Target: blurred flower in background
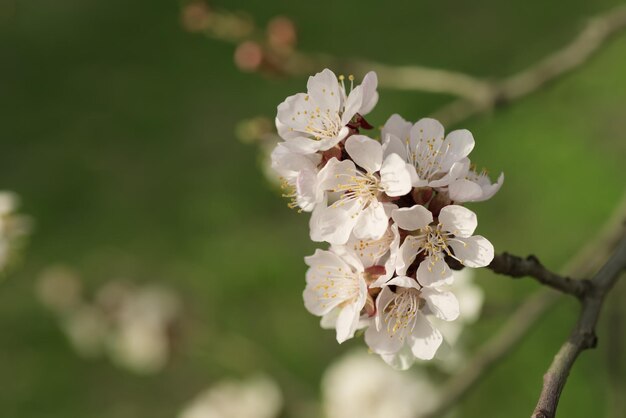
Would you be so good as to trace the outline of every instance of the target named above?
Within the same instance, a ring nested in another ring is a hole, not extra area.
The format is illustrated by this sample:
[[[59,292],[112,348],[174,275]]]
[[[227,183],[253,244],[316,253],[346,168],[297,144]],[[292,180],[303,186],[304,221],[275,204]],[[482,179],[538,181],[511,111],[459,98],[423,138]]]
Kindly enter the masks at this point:
[[[19,198],[15,193],[7,191],[0,191],[0,272],[2,272],[17,258],[18,254],[24,243],[26,237],[30,232],[32,228],[32,223],[31,219],[16,212],[19,206]]]
[[[279,416],[283,405],[283,397],[279,386],[269,377],[262,375],[258,375],[240,381],[234,380],[224,380],[217,383],[200,394],[186,406],[177,418],[274,418]]]
[[[37,283],[36,291],[40,302],[57,316],[70,343],[79,355],[89,358],[105,354],[118,366],[137,373],[155,373],[164,368],[171,355],[172,341],[172,331],[181,313],[180,301],[173,291],[160,285],[148,284],[139,286],[127,282],[112,280],[97,290],[93,301],[89,301],[83,294],[81,279],[68,267],[57,266],[49,268],[42,273]]]
[[[419,369],[408,372],[403,372],[392,369],[377,356],[368,353],[362,349],[358,349],[345,355],[327,369],[322,380],[322,408],[327,418],[348,418],[352,417],[367,418],[415,418],[431,410],[437,404],[437,390],[435,386],[430,380],[424,369]]]

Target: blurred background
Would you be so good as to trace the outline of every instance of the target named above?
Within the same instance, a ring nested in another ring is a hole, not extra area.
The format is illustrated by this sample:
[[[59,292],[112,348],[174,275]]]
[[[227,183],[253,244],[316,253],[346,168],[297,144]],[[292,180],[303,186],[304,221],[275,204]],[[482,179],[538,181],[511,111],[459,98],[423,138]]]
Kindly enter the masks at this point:
[[[240,121],[260,116],[273,120],[277,106],[286,96],[305,90],[306,76],[286,77],[241,71],[233,59],[236,45],[219,36],[204,36],[203,16],[216,10],[240,12],[261,31],[275,16],[287,16],[296,28],[298,50],[400,65],[414,64],[459,71],[486,79],[507,76],[525,68],[572,40],[590,18],[621,3],[613,0],[384,2],[213,1],[189,12],[189,3],[108,0],[1,0],[0,5],[0,188],[17,194],[10,205],[21,217],[29,236],[4,269],[0,283],[0,417],[96,417],[101,418],[251,416],[248,411],[210,415],[218,403],[246,403],[260,417],[332,417],[327,385],[339,385],[368,367],[355,360],[365,345],[360,337],[341,345],[303,307],[304,260],[316,247],[308,238],[308,216],[288,209],[279,189],[265,177],[264,154]],[[626,177],[626,32],[613,37],[587,64],[512,105],[463,121],[477,139],[472,160],[492,173],[506,172],[504,187],[493,200],[470,207],[478,213],[479,233],[489,238],[498,251],[538,255],[545,264],[557,270],[598,233],[623,197]],[[526,417],[535,405],[543,373],[570,330],[578,311],[576,301],[559,301],[452,412],[461,417]],[[625,282],[613,291],[599,331],[599,348],[582,354],[562,395],[559,417],[626,416],[617,399],[624,394],[626,313],[621,298],[626,296]],[[458,343],[467,358],[499,329],[516,307],[540,287],[533,280],[513,280],[482,270],[472,280],[485,296],[480,319],[465,327]],[[380,127],[393,112],[415,121],[454,99],[447,95],[379,89],[380,101],[367,120]],[[401,388],[417,386],[412,396],[424,398],[406,417],[437,396],[437,387],[457,369],[440,365],[416,365],[411,371],[390,377]],[[354,404],[372,402],[381,390],[374,387],[350,399]],[[344,378],[329,375],[345,355],[353,356]],[[388,406],[390,411],[411,397],[411,391]],[[344,411],[333,416],[366,416]]]

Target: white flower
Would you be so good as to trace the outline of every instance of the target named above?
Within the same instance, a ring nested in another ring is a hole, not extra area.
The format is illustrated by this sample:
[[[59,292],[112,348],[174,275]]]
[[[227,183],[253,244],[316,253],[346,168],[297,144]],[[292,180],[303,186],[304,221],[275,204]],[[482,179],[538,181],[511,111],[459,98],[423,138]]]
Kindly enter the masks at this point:
[[[492,183],[485,169],[479,173],[469,167],[468,163],[465,172],[460,178],[451,183],[448,187],[448,193],[451,200],[457,202],[477,202],[487,200],[497,193],[504,181],[504,174],[501,173],[496,183]]]
[[[279,105],[276,120],[276,124],[279,135],[286,141],[285,143],[292,151],[304,154],[309,154],[330,149],[346,137],[350,132],[348,125],[357,114],[364,115],[371,111],[378,99],[376,74],[372,71],[365,76],[361,85],[354,88],[347,96],[343,86],[331,70],[326,69],[321,72],[309,78],[307,85],[307,93],[299,93],[289,97]]]
[[[320,154],[313,154],[305,155],[294,153],[286,147],[284,143],[278,143],[271,155],[272,167],[281,177],[281,185],[285,192],[284,196],[293,199],[289,204],[290,207],[299,207],[304,211],[311,212],[324,198],[324,193],[318,186],[318,165],[321,159]]]
[[[424,117],[407,130],[408,123],[397,115],[393,115],[387,122],[383,130],[383,141],[385,148],[385,155],[396,153],[414,168],[413,187],[431,187],[436,188],[445,187],[465,173],[464,171],[466,158],[474,147],[474,138],[468,130],[457,130],[450,132],[444,139],[444,128],[437,120]]]
[[[332,252],[317,249],[314,255],[305,258],[306,264],[310,267],[306,274],[306,287],[303,293],[305,307],[314,315],[324,317],[325,327],[331,327],[336,329],[337,342],[341,343],[352,337],[359,326],[361,311],[365,306],[368,294],[364,269],[358,258],[350,257],[345,253],[343,258]]]
[[[492,260],[494,255],[494,249],[491,243],[485,238],[481,236],[472,236],[477,226],[477,219],[475,214],[468,209],[457,205],[447,205],[440,211],[437,224],[433,223],[433,217],[431,211],[420,205],[416,205],[410,208],[402,208],[392,211],[392,218],[402,230],[412,231],[412,235],[408,235],[401,246],[396,269],[398,274],[403,275],[419,254],[426,258],[421,262],[417,270],[417,277],[422,286],[434,286],[451,283],[453,275],[444,258],[449,256],[457,260],[466,266],[474,268],[487,266]]]
[[[334,363],[326,370],[322,379],[322,409],[326,418],[350,418],[354,417],[363,418],[416,418],[431,411],[436,405],[438,394],[436,389],[422,369],[411,373],[402,372],[391,369],[376,356],[369,354],[364,350],[355,350],[344,356]]]
[[[459,314],[459,308],[458,301],[451,292],[442,292],[434,288],[420,287],[416,280],[403,276],[398,276],[386,283],[376,301],[376,309],[375,324],[367,329],[365,333],[365,340],[372,351],[380,355],[389,364],[398,369],[405,369],[410,367],[414,358],[429,360],[433,358],[443,339],[442,334],[431,324],[425,315],[433,315],[438,318],[448,321],[456,319]],[[390,286],[395,286],[393,291]]]
[[[311,219],[311,238],[315,241],[326,241],[332,244],[345,244],[352,233],[358,239],[379,239],[387,229],[389,217],[381,200],[384,195],[394,197],[406,195],[411,189],[410,173],[406,163],[397,155],[391,153],[383,160],[383,149],[379,142],[362,135],[352,135],[346,142],[346,150],[352,159],[340,161],[333,157],[319,173],[319,187],[337,195],[337,200],[327,207],[318,207]]]
[[[177,417],[182,418],[274,418],[278,417],[282,408],[283,398],[279,387],[272,379],[262,376],[256,376],[243,381],[225,380],[206,390],[195,398]]]

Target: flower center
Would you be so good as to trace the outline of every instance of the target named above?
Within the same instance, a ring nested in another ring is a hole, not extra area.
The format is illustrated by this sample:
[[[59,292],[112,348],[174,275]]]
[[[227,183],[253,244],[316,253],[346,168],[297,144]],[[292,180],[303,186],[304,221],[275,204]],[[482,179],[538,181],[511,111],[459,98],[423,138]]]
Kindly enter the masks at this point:
[[[337,111],[332,111],[327,108],[324,112],[318,107],[313,111],[309,112],[305,111],[308,116],[308,122],[305,131],[310,134],[317,140],[337,137],[342,127],[341,120],[341,112]]]
[[[349,302],[358,297],[359,291],[359,275],[349,270],[347,272],[344,268],[332,266],[318,266],[319,276],[319,280],[317,284],[314,288],[318,293],[323,306],[327,306],[336,300],[340,300],[344,303]]]
[[[357,170],[352,174],[337,174],[336,178],[343,180],[330,191],[343,193],[338,201],[332,204],[335,206],[340,206],[348,202],[355,200],[359,200],[364,208],[370,203],[376,201],[378,194],[384,190],[381,185],[380,180],[375,174],[364,173]]]
[[[414,149],[411,148],[409,139],[405,140],[409,162],[415,166],[419,179],[434,180],[435,174],[442,170],[441,161],[450,149],[449,142],[444,148],[444,138],[433,138],[427,139],[421,138],[417,145]]]
[[[419,290],[412,288],[397,288],[395,295],[385,306],[382,313],[384,322],[387,328],[387,331],[392,338],[398,333],[400,339],[403,341],[407,334],[413,331],[416,323],[416,317],[421,307],[420,300],[421,302]]]

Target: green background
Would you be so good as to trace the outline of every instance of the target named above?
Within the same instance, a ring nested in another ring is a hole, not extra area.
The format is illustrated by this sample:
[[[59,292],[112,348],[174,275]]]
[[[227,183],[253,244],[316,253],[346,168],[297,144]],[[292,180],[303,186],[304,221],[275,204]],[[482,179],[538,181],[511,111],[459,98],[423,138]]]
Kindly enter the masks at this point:
[[[258,149],[237,141],[233,132],[238,120],[258,115],[273,117],[278,102],[305,87],[305,77],[280,80],[238,72],[232,62],[233,46],[182,30],[177,2],[103,0],[4,0],[0,5],[0,188],[16,191],[23,199],[22,211],[33,217],[37,225],[21,264],[0,283],[0,416],[5,417],[171,418],[198,391],[220,378],[264,371],[276,377],[283,388],[290,412],[317,395],[323,368],[348,348],[364,345],[360,338],[340,346],[303,307],[304,258],[316,248],[308,239],[307,216],[290,210],[260,172]],[[626,169],[626,33],[616,37],[584,67],[510,107],[462,123],[477,138],[472,160],[496,174],[505,171],[505,185],[495,199],[471,206],[479,215],[479,232],[491,240],[498,251],[537,255],[549,266],[558,268],[595,234],[624,193]],[[391,64],[419,64],[462,71],[487,79],[519,71],[572,39],[590,16],[606,10],[619,2],[578,0],[563,2],[490,0],[421,2],[231,1],[213,6],[249,12],[261,26],[278,13],[289,16],[297,23],[300,49],[348,57],[359,57]],[[178,349],[167,369],[156,376],[136,376],[113,366],[106,359],[86,361],[74,354],[53,317],[35,298],[33,288],[40,270],[58,262],[76,267],[92,290],[114,277],[161,282],[177,290],[185,302],[185,321]],[[577,305],[567,301],[551,312],[499,367],[487,376],[461,406],[462,417],[524,417],[530,414],[538,394],[542,375],[576,318]],[[561,397],[560,417],[604,416],[608,397],[605,333],[599,333],[600,349],[582,354]],[[470,347],[479,346],[538,285],[530,280],[515,281],[480,271],[478,281],[488,294],[483,319],[464,334]],[[379,104],[368,120],[380,126],[392,112],[414,121],[453,99],[447,96],[381,90]]]

